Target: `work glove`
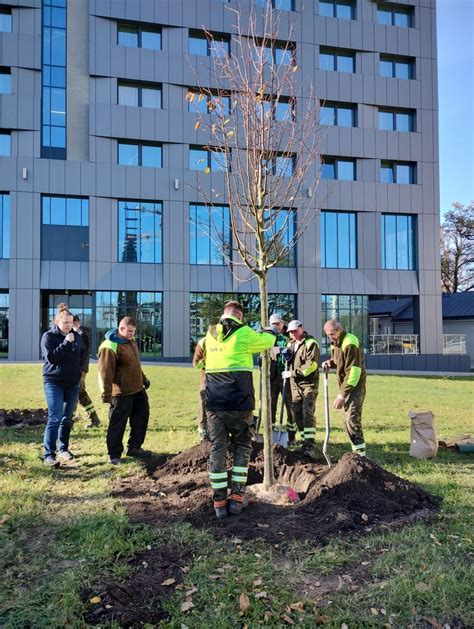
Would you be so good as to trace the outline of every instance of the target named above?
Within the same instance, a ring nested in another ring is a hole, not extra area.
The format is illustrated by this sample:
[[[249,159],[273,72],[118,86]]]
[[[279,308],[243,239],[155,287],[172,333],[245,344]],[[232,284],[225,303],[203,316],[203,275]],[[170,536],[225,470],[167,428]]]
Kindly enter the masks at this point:
[[[287,347],[282,349],[281,354],[284,360],[287,362],[291,361],[293,358],[293,350],[292,352],[291,348]]]
[[[149,379],[144,376],[143,377],[143,386],[146,391],[149,387],[150,387],[151,383]]]
[[[281,375],[283,379],[287,379],[291,378],[292,374],[293,373],[289,370],[284,370]]]
[[[273,360],[275,360],[278,355],[281,351],[281,348],[277,346],[274,346],[270,348],[270,355]]]

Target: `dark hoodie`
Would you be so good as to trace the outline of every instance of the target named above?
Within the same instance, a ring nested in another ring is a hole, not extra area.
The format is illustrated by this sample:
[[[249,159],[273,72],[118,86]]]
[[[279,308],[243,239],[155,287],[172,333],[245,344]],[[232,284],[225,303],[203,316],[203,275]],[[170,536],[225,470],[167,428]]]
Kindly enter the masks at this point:
[[[62,386],[68,388],[79,382],[81,374],[81,366],[84,356],[85,350],[83,342],[79,334],[74,332],[74,341],[70,343],[65,339],[66,335],[59,330],[58,326],[55,325],[44,333],[41,339],[41,353],[44,361],[43,368],[43,376],[44,382],[53,382]]]
[[[144,389],[144,378],[141,367],[139,350],[135,339],[128,340],[121,337],[118,333],[118,329],[111,330],[105,335],[105,339],[100,346],[98,359],[99,381],[103,401],[110,401],[110,397],[134,395]]]

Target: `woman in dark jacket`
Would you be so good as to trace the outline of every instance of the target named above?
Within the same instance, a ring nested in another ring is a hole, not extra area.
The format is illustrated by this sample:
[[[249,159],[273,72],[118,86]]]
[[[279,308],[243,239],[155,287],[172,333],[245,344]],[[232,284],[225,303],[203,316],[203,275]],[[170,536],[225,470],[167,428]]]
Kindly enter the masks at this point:
[[[85,349],[80,335],[73,331],[73,316],[64,303],[57,306],[57,314],[52,327],[41,337],[41,351],[44,362],[43,369],[43,377],[45,394],[48,407],[48,419],[44,435],[44,464],[53,467],[58,467],[60,462],[56,460],[56,451],[59,446],[59,456],[67,461],[71,460],[75,457],[69,450],[69,440],[72,424],[72,416],[77,402],[81,372],[81,365]]]

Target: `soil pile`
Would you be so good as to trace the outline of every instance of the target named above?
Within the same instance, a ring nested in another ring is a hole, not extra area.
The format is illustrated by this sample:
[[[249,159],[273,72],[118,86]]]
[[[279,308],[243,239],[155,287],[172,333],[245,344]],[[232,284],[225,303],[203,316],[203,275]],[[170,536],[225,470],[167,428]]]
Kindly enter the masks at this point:
[[[14,427],[18,429],[28,426],[34,426],[46,424],[48,415],[48,411],[45,409],[16,409],[10,410],[0,409],[0,427]]]
[[[274,446],[274,459],[275,477],[283,484],[292,486],[299,494],[300,502],[290,506],[275,505],[251,500],[248,508],[240,516],[217,522],[212,507],[207,469],[211,444],[204,442],[181,453],[158,466],[148,478],[117,479],[114,494],[123,501],[132,520],[149,523],[161,527],[178,520],[190,522],[193,526],[211,528],[217,537],[259,538],[276,546],[292,540],[311,540],[322,543],[332,537],[352,532],[370,530],[375,525],[385,524],[396,526],[418,519],[425,518],[437,510],[439,500],[414,484],[388,472],[369,459],[350,453],[345,454],[330,470],[322,463],[310,463],[295,452],[291,452],[280,446]],[[263,452],[261,444],[254,444],[249,470],[248,485],[263,483]]]

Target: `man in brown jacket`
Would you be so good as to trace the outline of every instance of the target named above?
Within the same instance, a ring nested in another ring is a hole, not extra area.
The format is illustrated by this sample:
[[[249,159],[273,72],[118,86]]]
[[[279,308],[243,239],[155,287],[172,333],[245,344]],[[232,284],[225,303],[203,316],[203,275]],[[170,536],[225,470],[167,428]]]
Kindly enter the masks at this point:
[[[142,372],[138,347],[134,338],[136,331],[136,322],[132,317],[126,316],[119,323],[119,328],[109,331],[99,349],[98,367],[99,373],[99,383],[103,402],[110,403],[109,416],[109,424],[107,434],[107,446],[110,462],[114,465],[120,464],[123,450],[123,438],[128,418],[130,421],[130,435],[128,441],[126,455],[133,457],[145,458],[151,454],[142,447],[146,434],[149,416],[149,405],[146,390],[151,384]]]

